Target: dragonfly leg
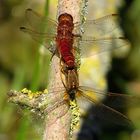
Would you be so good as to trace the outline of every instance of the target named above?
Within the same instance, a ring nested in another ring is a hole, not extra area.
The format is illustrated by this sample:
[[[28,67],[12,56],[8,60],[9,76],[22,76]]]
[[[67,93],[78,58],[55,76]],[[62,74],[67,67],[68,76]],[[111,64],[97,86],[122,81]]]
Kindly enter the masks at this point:
[[[51,62],[54,55],[58,55],[58,52],[56,48],[54,52],[53,50],[50,60]]]
[[[61,57],[60,60],[60,72],[61,70],[60,75],[62,82],[62,83],[65,88],[66,89],[67,89],[66,85],[64,81],[63,76],[64,75],[65,75],[65,67],[63,63],[62,65],[63,62]],[[65,77],[65,78],[66,78],[67,77]],[[65,81],[66,81],[66,80],[65,79]],[[63,75],[62,75],[62,74],[63,74]]]

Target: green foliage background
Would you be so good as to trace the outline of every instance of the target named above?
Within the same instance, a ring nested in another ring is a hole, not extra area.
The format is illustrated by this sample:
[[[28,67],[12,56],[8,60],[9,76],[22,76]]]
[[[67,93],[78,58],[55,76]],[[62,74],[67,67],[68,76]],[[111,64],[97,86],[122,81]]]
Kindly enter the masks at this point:
[[[55,20],[56,11],[57,11],[56,7],[57,1],[53,0],[45,2],[46,1],[26,1],[22,0],[20,1],[16,0],[10,1],[1,0],[0,3],[0,140],[37,140],[41,139],[42,133],[43,133],[39,127],[35,125],[33,121],[31,122],[27,115],[22,115],[20,109],[15,105],[11,104],[7,102],[7,97],[6,93],[11,89],[19,90],[26,87],[34,91],[41,89],[43,89],[47,87],[50,58],[47,54],[43,55],[40,51],[40,47],[37,43],[33,41],[26,35],[25,35],[19,31],[19,27],[26,24],[25,17],[25,9],[30,8],[34,9],[40,13],[43,13],[50,17]],[[128,91],[134,94],[140,94],[140,66],[139,62],[140,58],[140,13],[139,15],[140,7],[140,0],[136,0],[131,3],[126,2],[126,6],[120,10],[120,14],[123,19],[121,25],[125,31],[126,35],[132,44],[132,48],[127,58],[123,59],[124,65],[120,69],[122,75],[127,77],[123,82],[128,87]],[[137,130],[130,135],[124,132],[120,133],[117,140],[130,140],[128,139],[136,140],[140,140],[140,114],[139,108],[134,108],[133,110],[129,110],[129,113],[137,128]],[[103,139],[112,140],[106,133]],[[115,80],[119,83],[121,83],[121,79]],[[119,73],[116,77],[118,77]],[[120,67],[120,65],[117,66]]]

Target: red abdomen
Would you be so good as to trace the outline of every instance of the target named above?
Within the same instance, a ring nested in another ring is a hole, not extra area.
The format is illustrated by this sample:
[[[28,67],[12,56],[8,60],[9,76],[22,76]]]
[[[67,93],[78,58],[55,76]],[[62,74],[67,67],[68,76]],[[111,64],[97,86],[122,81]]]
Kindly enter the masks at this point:
[[[58,44],[59,52],[61,56],[61,57],[65,63],[66,63],[69,68],[74,68],[75,66],[75,60],[74,56],[72,52],[72,48],[73,42],[72,44],[73,41],[66,39],[62,39],[60,40],[59,40]]]
[[[75,60],[74,56],[72,52],[73,48],[73,34],[72,32],[74,28],[73,19],[71,15],[66,13],[62,14],[61,14],[58,19],[58,23],[57,34],[56,38],[57,46],[58,50],[60,54],[60,56],[63,61],[67,66],[69,69],[73,69],[75,66]]]

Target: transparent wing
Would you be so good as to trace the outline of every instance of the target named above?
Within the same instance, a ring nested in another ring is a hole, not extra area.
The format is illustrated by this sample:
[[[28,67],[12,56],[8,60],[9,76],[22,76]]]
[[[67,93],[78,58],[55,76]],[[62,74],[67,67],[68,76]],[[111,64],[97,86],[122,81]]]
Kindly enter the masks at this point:
[[[100,119],[103,120],[108,121],[107,124],[108,122],[117,124],[121,125],[132,126],[133,124],[127,117],[118,111],[100,102],[96,99],[92,97],[85,93],[88,93],[86,92],[81,90],[80,92],[79,90],[79,94],[81,94],[81,97],[80,96],[77,98],[80,98],[82,97],[83,103],[84,104],[84,100],[89,100],[93,105],[94,103],[95,107],[92,112],[93,114],[93,116],[95,116]],[[83,101],[83,98],[86,98],[84,99]]]
[[[131,96],[122,94],[107,92],[109,93],[105,93],[104,91],[97,89],[90,88],[88,87],[80,86],[79,89],[76,94],[76,100],[79,102],[77,103],[82,102],[79,104],[82,104],[84,106],[90,102],[96,106],[93,110],[92,112],[95,114],[92,114],[100,119],[107,120],[108,122],[115,123],[121,125],[125,125],[129,126],[132,125],[132,122],[124,115],[118,111],[112,108],[115,107],[116,107],[120,109],[123,109],[127,107],[126,104],[132,105],[136,105],[140,104],[140,98],[139,98],[135,96]],[[56,88],[51,90],[49,93],[54,93],[47,96],[53,100],[53,103],[50,104],[55,104],[56,102],[56,106],[50,107],[48,112],[51,110],[55,110],[53,109],[59,107],[59,104],[61,107],[61,104],[65,98],[65,94],[69,94],[67,93],[66,93],[64,88],[60,87]],[[101,98],[108,97],[109,104],[104,104],[98,99]],[[64,92],[64,96],[62,95],[57,98],[54,96],[52,96],[62,92]],[[62,99],[62,101],[58,102]],[[85,108],[87,107],[82,107]],[[53,98],[55,99],[52,99]]]
[[[129,44],[128,40],[124,37],[102,37],[98,38],[86,37],[82,37],[82,38],[78,40],[80,45],[79,46],[78,48],[76,45],[75,50],[80,53],[82,57],[87,57],[95,55],[101,53],[109,51],[111,52],[112,51],[120,48],[121,49],[123,47],[127,47]],[[76,38],[78,39],[77,36]]]
[[[81,32],[83,33],[82,35],[83,37],[86,36],[99,37],[110,33],[117,28],[118,28],[117,22],[118,16],[117,14],[110,14],[112,15],[108,15],[94,20],[86,20],[84,24],[78,23],[75,24],[75,28],[81,28]],[[82,27],[82,28],[80,27],[81,25]]]
[[[56,49],[54,43],[55,45],[55,36],[51,35],[48,35],[44,33],[39,33],[30,29],[29,29],[25,27],[20,27],[20,30],[25,33],[26,33],[32,37],[32,39],[46,47],[51,53],[55,53],[54,52]]]
[[[53,20],[48,18],[47,16],[47,18],[44,16],[42,16],[37,13],[31,9],[27,9],[26,12],[26,17],[29,24],[32,28],[34,30],[38,32],[39,33],[45,33],[56,34],[57,24],[57,22]]]
[[[55,46],[55,41],[56,31],[57,23],[55,21],[45,17],[45,16],[43,17],[41,16],[37,13],[31,9],[27,9],[26,12],[26,17],[28,22],[30,26],[30,28],[23,27],[19,27],[21,28],[19,29],[25,33],[29,34],[32,38],[34,40],[43,45],[52,53],[54,53],[56,49]]]
[[[96,100],[103,99],[105,97],[107,98],[109,102],[108,106],[112,107],[116,107],[122,109],[127,107],[138,106],[140,105],[140,97],[130,95],[115,93],[109,92],[105,92],[105,91],[94,88],[87,87],[83,86],[81,86],[78,88],[82,91],[83,91],[84,94],[92,98],[95,98]]]

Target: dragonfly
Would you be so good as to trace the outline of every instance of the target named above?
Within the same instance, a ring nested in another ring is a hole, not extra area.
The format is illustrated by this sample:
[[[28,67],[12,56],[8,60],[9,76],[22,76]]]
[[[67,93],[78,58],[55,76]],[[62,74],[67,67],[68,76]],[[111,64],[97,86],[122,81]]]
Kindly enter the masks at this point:
[[[62,102],[67,101],[69,104],[69,100],[79,100],[80,98],[86,102],[87,100],[93,103],[98,106],[98,110],[96,112],[97,117],[102,117],[102,114],[106,114],[108,116],[108,120],[111,118],[115,122],[119,122],[119,124],[130,124],[131,122],[127,117],[118,111],[104,104],[99,101],[98,96],[109,97],[111,101],[119,106],[122,100],[127,101],[133,104],[137,99],[136,97],[120,94],[110,93],[106,93],[103,91],[93,88],[81,86],[79,84],[78,74],[77,69],[78,65],[75,59],[74,52],[78,53],[80,48],[80,52],[83,57],[91,55],[90,50],[95,47],[101,47],[101,52],[107,51],[119,48],[127,44],[125,37],[118,36],[120,37],[112,37],[111,35],[112,31],[116,29],[116,25],[113,21],[117,18],[117,14],[113,14],[102,17],[98,19],[92,20],[88,20],[83,24],[79,22],[73,23],[73,18],[70,14],[66,13],[62,14],[58,17],[58,22],[48,18],[42,17],[31,9],[26,9],[26,15],[27,19],[32,29],[24,27],[19,28],[23,31],[28,34],[36,41],[42,44],[54,55],[59,57],[62,64],[62,72],[65,76],[65,80],[64,89],[60,89],[52,92],[64,92],[68,93],[67,96]],[[84,32],[78,30],[75,34],[74,32],[74,28],[80,29],[81,26],[83,26]],[[79,47],[73,45],[75,41],[79,41]],[[113,46],[114,41],[117,42],[118,46]],[[55,109],[55,107],[62,103],[58,102],[58,104],[51,108]],[[47,28],[41,28],[47,26]],[[97,34],[93,34],[95,31]],[[110,36],[106,36],[107,33]]]
[[[44,17],[40,15],[31,9],[27,9],[26,12],[26,17],[29,24],[30,28],[24,27],[20,27],[20,30],[28,34],[36,41],[40,43],[46,47],[52,53],[56,55],[61,54],[62,59],[67,63],[69,62],[69,59],[65,58],[64,53],[65,55],[65,51],[68,51],[69,54],[74,52],[69,52],[74,50],[78,54],[80,51],[80,55],[83,57],[88,57],[95,54],[91,53],[90,53],[93,48],[99,48],[99,52],[111,51],[112,50],[120,48],[129,44],[125,37],[121,36],[112,36],[113,31],[118,28],[118,27],[115,21],[117,20],[118,16],[117,14],[113,14],[109,15],[93,20],[88,20],[84,23],[79,22],[73,23],[73,18],[70,14],[66,13],[62,14],[58,17],[58,22],[49,18]],[[62,50],[66,44],[68,44],[72,47],[67,46],[68,50]],[[78,42],[79,46],[74,46],[74,42]],[[117,45],[113,44],[117,42]],[[81,28],[82,25],[82,30]],[[72,53],[71,56],[73,55]]]

